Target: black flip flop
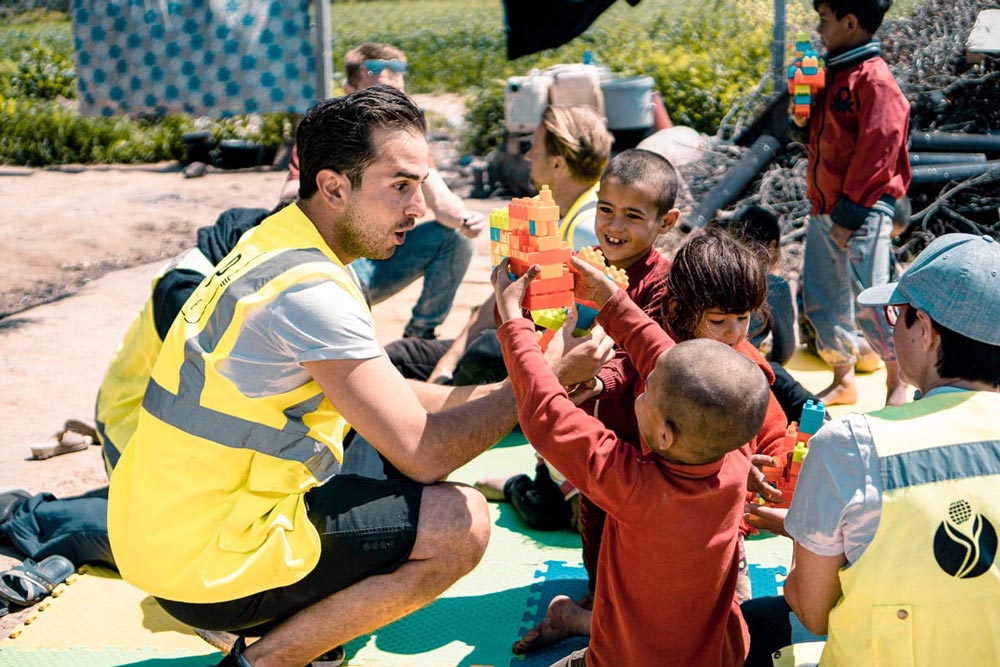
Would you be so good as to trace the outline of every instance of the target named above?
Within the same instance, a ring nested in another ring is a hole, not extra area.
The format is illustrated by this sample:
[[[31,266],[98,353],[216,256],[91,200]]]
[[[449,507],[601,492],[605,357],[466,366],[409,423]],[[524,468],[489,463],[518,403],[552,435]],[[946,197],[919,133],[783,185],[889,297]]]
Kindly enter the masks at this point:
[[[0,574],[0,598],[10,605],[25,607],[33,605],[52,593],[56,586],[63,582],[76,571],[71,561],[62,556],[52,555],[39,562],[27,559],[20,565]]]

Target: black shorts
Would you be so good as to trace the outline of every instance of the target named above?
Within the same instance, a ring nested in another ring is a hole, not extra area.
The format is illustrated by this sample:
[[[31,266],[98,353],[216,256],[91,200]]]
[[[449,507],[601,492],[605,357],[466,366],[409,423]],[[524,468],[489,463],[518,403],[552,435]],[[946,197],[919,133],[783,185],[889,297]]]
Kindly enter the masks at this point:
[[[352,474],[336,476],[323,485],[315,488],[306,494],[308,513],[320,536],[321,554],[316,567],[300,581],[285,587],[268,590],[236,600],[216,603],[188,603],[157,599],[165,611],[179,621],[201,629],[229,631],[254,636],[261,635],[279,622],[310,605],[371,576],[393,572],[408,560],[415,543],[423,485],[407,479],[373,479]]]

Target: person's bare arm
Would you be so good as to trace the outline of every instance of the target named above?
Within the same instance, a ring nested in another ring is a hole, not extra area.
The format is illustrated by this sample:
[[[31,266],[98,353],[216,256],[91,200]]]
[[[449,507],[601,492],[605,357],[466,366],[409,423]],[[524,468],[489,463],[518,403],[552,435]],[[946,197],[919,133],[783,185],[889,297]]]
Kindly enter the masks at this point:
[[[794,546],[792,564],[784,585],[784,597],[801,622],[810,632],[820,635],[827,633],[830,612],[840,599],[842,595],[839,572],[846,563],[846,558],[843,554],[836,556],[821,556],[810,551],[796,542]]]
[[[495,302],[495,297],[491,294],[482,305],[480,305],[451,345],[432,370],[429,376],[431,382],[440,382],[452,378],[460,360],[471,341],[475,340],[482,332],[496,327],[494,314]]]
[[[422,190],[428,208],[434,211],[435,218],[440,224],[457,230],[468,238],[475,238],[485,229],[487,221],[485,216],[478,212],[469,210],[462,199],[450,190],[437,170],[431,169],[422,185]]]
[[[331,401],[354,428],[405,475],[421,483],[434,483],[484,451],[510,431],[516,422],[516,405],[512,390],[507,382],[488,386],[453,388],[426,384],[415,392],[413,385],[403,378],[385,356],[365,360],[333,360],[304,363],[305,367],[318,383],[327,399]],[[442,409],[436,412],[428,411],[427,406]]]

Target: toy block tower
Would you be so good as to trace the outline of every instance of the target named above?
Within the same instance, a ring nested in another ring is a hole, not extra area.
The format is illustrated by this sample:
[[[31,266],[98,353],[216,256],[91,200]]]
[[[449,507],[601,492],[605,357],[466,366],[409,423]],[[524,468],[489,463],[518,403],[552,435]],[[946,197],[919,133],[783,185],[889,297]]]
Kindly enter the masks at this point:
[[[537,198],[514,198],[505,210],[497,209],[491,215],[491,260],[496,267],[505,257],[509,259],[510,272],[515,276],[522,276],[532,265],[539,264],[542,273],[529,284],[523,303],[525,309],[531,311],[536,322],[542,320],[547,329],[554,325],[550,313],[544,313],[535,319],[534,312],[566,308],[573,303],[573,277],[568,267],[572,251],[568,244],[560,239],[558,232],[559,211],[548,186],[543,186]]]
[[[802,463],[808,452],[808,440],[822,427],[825,416],[825,407],[822,402],[809,400],[803,407],[799,423],[793,421],[788,427],[785,438],[785,446],[789,449],[783,457],[777,461],[778,466],[764,468],[765,480],[782,492],[782,500],[767,504],[774,507],[785,508],[790,506],[794,493]]]
[[[825,66],[822,59],[812,46],[807,33],[798,33],[794,51],[793,61],[788,70],[788,92],[792,96],[793,104],[792,111],[794,118],[802,122],[808,120],[813,96],[825,86]]]
[[[515,278],[522,275],[533,265],[538,264],[542,271],[528,286],[522,304],[530,313],[533,321],[545,330],[541,338],[542,347],[565,322],[568,308],[574,303],[574,277],[568,266],[573,253],[568,243],[561,239],[558,232],[559,211],[548,186],[543,186],[537,198],[514,198],[506,209],[495,209],[490,217],[491,259],[494,267],[499,265],[504,258],[509,258],[509,270]],[[607,266],[602,252],[598,249],[584,248],[577,255],[603,272],[623,288],[627,287],[628,281],[624,270]],[[597,314],[596,304],[578,304],[579,316],[576,333],[587,333]]]

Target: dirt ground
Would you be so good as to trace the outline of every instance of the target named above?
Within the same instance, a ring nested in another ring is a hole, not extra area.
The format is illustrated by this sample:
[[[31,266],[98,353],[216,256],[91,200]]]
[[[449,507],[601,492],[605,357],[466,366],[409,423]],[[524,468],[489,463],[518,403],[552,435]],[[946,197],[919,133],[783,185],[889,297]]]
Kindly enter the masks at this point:
[[[267,170],[211,171],[201,178],[184,179],[177,164],[142,165],[33,170],[0,166],[0,247],[7,251],[0,265],[0,491],[17,488],[65,497],[107,484],[97,447],[43,461],[32,460],[29,445],[49,439],[69,417],[92,422],[94,398],[107,364],[122,335],[149,294],[150,280],[165,260],[193,243],[196,228],[213,223],[220,212],[234,206],[271,208],[276,201],[287,173]],[[442,335],[454,335],[463,325],[472,306],[481,302],[489,291],[488,235],[479,236],[473,262]],[[384,344],[399,337],[419,292],[420,281],[373,309],[380,338]],[[455,151],[446,140],[432,142],[435,159],[456,192],[465,196],[471,188],[471,179],[449,167]],[[0,619],[0,636],[5,636],[25,616],[23,611]],[[453,98],[442,107],[439,122],[455,124],[456,102]],[[487,213],[504,202],[493,200],[467,200],[470,207]],[[0,571],[16,563],[17,552],[0,546]],[[440,130],[430,136],[445,137]]]

